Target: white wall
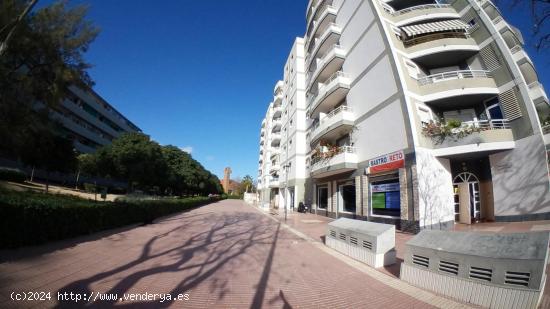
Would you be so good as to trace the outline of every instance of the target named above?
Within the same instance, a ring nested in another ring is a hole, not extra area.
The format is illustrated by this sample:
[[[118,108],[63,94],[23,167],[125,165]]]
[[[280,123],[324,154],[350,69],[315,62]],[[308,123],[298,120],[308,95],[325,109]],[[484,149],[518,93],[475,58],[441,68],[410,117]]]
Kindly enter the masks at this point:
[[[535,135],[533,136],[516,141],[516,147],[514,150],[495,154],[490,156],[491,170],[493,183],[494,205],[495,216],[503,216],[532,214],[550,212],[550,186],[548,176],[548,167],[546,161],[545,149],[541,135]]]
[[[434,157],[429,149],[416,148],[416,162],[418,186],[417,194],[419,203],[420,227],[430,226],[454,220],[454,207],[453,190],[451,169],[449,160]]]

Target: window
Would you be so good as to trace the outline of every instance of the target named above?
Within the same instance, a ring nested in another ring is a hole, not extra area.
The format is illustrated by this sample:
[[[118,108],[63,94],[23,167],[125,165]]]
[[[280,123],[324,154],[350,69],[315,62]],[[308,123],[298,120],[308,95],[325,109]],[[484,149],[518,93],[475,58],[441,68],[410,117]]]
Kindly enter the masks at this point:
[[[323,209],[327,209],[328,203],[328,188],[326,187],[318,187],[317,190],[317,202],[318,208]]]
[[[372,215],[378,215],[400,217],[400,189],[399,180],[396,176],[395,178],[385,179],[387,180],[375,181],[371,182],[370,186],[371,192],[371,199]]]

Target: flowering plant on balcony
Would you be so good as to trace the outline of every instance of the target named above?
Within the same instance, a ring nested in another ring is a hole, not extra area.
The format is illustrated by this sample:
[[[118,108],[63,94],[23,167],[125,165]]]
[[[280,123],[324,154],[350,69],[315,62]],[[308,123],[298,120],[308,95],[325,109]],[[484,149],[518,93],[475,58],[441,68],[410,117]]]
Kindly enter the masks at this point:
[[[450,138],[454,141],[458,141],[458,140],[467,136],[473,133],[482,131],[481,129],[472,125],[467,124],[463,123],[459,120],[451,119],[445,122],[431,121],[422,127],[422,135],[429,137],[437,144],[443,143],[446,139]]]
[[[329,159],[342,152],[342,149],[336,145],[333,145],[325,141],[320,141],[319,146],[313,150],[311,157],[312,158],[312,162],[316,162],[322,159]]]

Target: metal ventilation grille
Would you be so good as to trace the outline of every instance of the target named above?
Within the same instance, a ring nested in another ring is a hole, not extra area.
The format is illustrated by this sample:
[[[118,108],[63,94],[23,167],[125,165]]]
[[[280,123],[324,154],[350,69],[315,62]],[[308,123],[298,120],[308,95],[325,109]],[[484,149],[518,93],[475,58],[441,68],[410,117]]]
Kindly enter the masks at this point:
[[[482,280],[490,282],[492,279],[492,269],[483,268],[477,267],[473,267],[473,265],[470,269],[469,276],[470,278]]]
[[[362,244],[363,248],[365,248],[371,250],[372,248],[372,243],[368,241],[364,240],[363,240]]]
[[[429,258],[427,257],[422,256],[418,255],[413,255],[413,256],[412,260],[413,264],[419,265],[425,267],[429,267]]]
[[[530,277],[530,273],[518,272],[511,272],[507,271],[505,275],[505,283],[507,284],[523,286],[527,287],[529,284]]]
[[[496,53],[493,48],[491,43],[485,47],[480,50],[480,54],[487,70],[492,71],[498,69],[501,65]]]
[[[330,235],[331,237],[336,238],[336,232],[332,230],[330,230]]]
[[[439,265],[439,269],[440,271],[456,275],[458,275],[459,265],[460,264],[444,261],[440,261]]]
[[[499,95],[499,100],[506,118],[510,121],[522,117],[522,113],[521,110],[516,93],[516,86],[504,92]]]
[[[357,239],[356,237],[350,236],[350,243],[354,245],[357,245]]]
[[[346,234],[340,233],[339,237],[340,237],[341,240],[346,240]]]

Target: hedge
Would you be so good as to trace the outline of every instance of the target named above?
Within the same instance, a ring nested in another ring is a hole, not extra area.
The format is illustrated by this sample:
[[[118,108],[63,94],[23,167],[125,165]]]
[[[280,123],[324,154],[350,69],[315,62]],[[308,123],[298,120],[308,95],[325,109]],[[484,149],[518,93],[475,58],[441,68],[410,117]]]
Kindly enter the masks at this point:
[[[50,241],[68,238],[137,223],[150,223],[156,218],[210,203],[220,199],[216,198],[198,197],[168,200],[121,202],[96,202],[75,197],[27,192],[17,192],[0,190],[0,248],[15,248],[27,245],[36,245]]]
[[[0,180],[3,180],[15,182],[24,182],[27,178],[26,174],[22,171],[18,169],[8,168],[4,167],[0,167]]]

